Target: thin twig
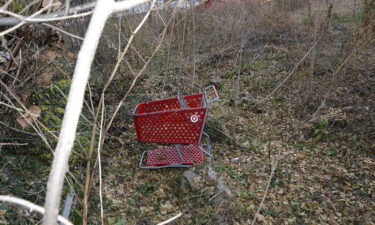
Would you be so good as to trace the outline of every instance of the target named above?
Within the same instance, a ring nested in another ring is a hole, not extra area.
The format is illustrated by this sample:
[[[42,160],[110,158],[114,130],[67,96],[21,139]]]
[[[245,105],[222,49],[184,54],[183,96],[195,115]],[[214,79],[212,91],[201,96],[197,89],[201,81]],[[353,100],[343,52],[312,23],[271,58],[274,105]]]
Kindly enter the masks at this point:
[[[325,106],[326,101],[331,92],[335,79],[338,73],[341,71],[345,64],[347,64],[350,59],[360,51],[365,45],[360,48],[357,45],[354,49],[353,47],[353,51],[345,57],[335,71],[333,72],[331,81],[327,92],[325,93],[323,101],[321,103],[317,109],[313,114],[311,117],[310,122],[315,120],[317,116],[320,112]]]
[[[106,133],[109,130],[112,124],[115,117],[127,98],[134,87],[138,79],[141,75],[143,75],[149,64],[159,49],[164,38],[164,33],[162,37],[162,38],[158,45],[148,60],[144,65],[140,72],[135,77],[132,82],[129,89],[128,90],[124,96],[118,104],[108,124],[106,128]]]
[[[272,177],[273,179],[274,172],[277,166],[277,160],[274,160],[272,164],[273,164],[273,165],[268,182],[266,189],[261,202],[256,213],[252,222],[251,225],[254,225],[257,218],[258,217],[263,205],[269,189],[271,183]]]
[[[0,146],[24,146],[30,144],[28,143],[0,143]]]
[[[342,60],[340,64],[334,72],[333,72],[331,81],[328,88],[327,92],[325,94],[323,99],[321,103],[315,112],[314,112],[309,121],[314,121],[320,112],[325,106],[327,100],[331,92],[335,79],[337,75],[343,68],[345,64],[347,64],[350,59],[359,52],[368,44],[374,40],[370,40],[361,46],[359,44],[367,30],[375,23],[375,20],[374,20],[365,27],[359,32],[358,38],[354,46],[352,51]]]
[[[95,142],[97,125],[100,109],[102,106],[102,104],[99,104],[99,105],[94,118],[93,127],[92,131],[90,144],[89,149],[87,156],[86,175],[84,191],[82,217],[82,225],[86,225],[87,224],[88,204],[89,192],[91,180],[90,181],[91,175],[91,160]]]
[[[25,111],[21,109],[14,106],[8,104],[4,102],[0,101],[0,105],[3,105],[8,107],[12,109],[14,109],[21,112],[23,112]],[[1,94],[4,96],[5,96],[2,92]]]
[[[280,84],[275,87],[272,92],[257,103],[261,103],[265,101],[275,93],[281,86],[285,84],[285,83],[296,71],[299,67],[305,60],[307,57],[315,47],[320,40],[323,36],[324,35],[320,35],[320,36],[313,44],[303,57],[301,59],[295,66],[292,71],[288,74]]]
[[[137,55],[141,60],[144,64],[146,62],[142,56],[139,52],[135,47],[131,45],[130,47]],[[126,36],[122,33],[121,34],[126,41],[129,42],[129,41]],[[117,27],[116,23],[115,25],[114,23],[115,27],[119,30],[120,33],[121,28]],[[121,54],[119,54],[118,59],[121,58]],[[119,46],[120,48],[120,44],[119,42]]]
[[[103,89],[102,94],[103,99],[107,89],[111,83],[117,71],[127,52],[135,36],[144,24],[148,18],[150,14],[152,8],[153,8],[156,1],[157,0],[153,0],[151,5],[150,9],[143,18],[142,20],[137,27],[132,33],[131,37],[129,39],[125,48],[120,57],[117,61],[115,66],[112,72],[110,77],[106,83]]]
[[[104,111],[105,107],[104,98],[102,101],[101,113],[100,130],[98,148],[97,152],[98,156],[98,160],[99,168],[98,166],[99,172],[99,191],[100,205],[100,209],[101,221],[102,225],[104,225],[104,212],[103,207],[102,188],[102,176],[101,159],[101,155],[100,153],[102,145],[101,144],[104,129],[103,125],[104,117]]]
[[[182,216],[182,213],[180,213],[175,216],[163,222],[156,224],[159,225],[164,225],[169,223],[177,219]]]
[[[155,55],[158,51],[164,39],[164,37],[167,32],[167,28],[170,23],[173,19],[175,17],[176,9],[173,12],[171,17],[164,29],[162,33],[162,35],[158,44],[155,48],[153,52],[144,65],[141,70],[135,77],[132,82],[128,90],[124,96],[118,104],[113,114],[112,115],[110,120],[106,127],[106,131],[107,133],[112,124],[115,117],[127,98],[134,87],[136,83],[140,76],[142,76]]]
[[[39,134],[35,133],[28,132],[21,130],[18,129],[10,126],[7,124],[1,121],[0,120],[0,125],[2,125],[14,131],[25,134],[33,136],[39,136]]]
[[[46,26],[58,31],[63,33],[71,37],[81,40],[83,40],[83,38],[68,32],[64,30],[50,24],[46,23],[42,23],[42,25]]]
[[[36,23],[47,22],[60,21],[65,20],[78,18],[90,15],[94,12],[90,11],[88,12],[86,12],[78,14],[68,16],[64,16],[53,18],[40,19],[38,18],[29,18],[31,19],[26,18],[25,21],[27,23]]]
[[[241,19],[241,43],[240,48],[237,55],[236,59],[236,63],[238,63],[237,73],[236,86],[236,99],[235,99],[237,107],[238,107],[239,98],[240,94],[240,76],[242,69],[242,63],[243,51],[245,44],[245,40],[244,42],[245,36],[245,27],[244,23],[245,19],[244,13],[244,9],[242,9],[241,12],[242,12]]]
[[[17,16],[21,18],[22,18],[19,23],[12,27],[0,33],[0,37],[13,31],[17,29],[25,24],[27,19],[32,18],[36,16],[41,14],[42,13],[50,7],[51,7],[51,4],[49,4],[49,5],[41,9],[30,16],[26,18],[20,15]],[[0,10],[0,13],[11,13],[8,11]],[[15,17],[11,17],[12,19],[16,19]],[[1,17],[0,19],[1,21]]]

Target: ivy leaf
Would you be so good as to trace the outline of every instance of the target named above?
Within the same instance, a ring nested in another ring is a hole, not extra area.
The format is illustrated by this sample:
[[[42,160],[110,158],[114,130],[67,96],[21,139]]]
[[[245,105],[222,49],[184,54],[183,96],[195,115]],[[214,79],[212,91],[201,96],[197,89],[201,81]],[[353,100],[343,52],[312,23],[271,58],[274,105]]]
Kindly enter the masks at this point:
[[[64,108],[58,107],[57,106],[56,110],[58,113],[63,114],[65,112]]]

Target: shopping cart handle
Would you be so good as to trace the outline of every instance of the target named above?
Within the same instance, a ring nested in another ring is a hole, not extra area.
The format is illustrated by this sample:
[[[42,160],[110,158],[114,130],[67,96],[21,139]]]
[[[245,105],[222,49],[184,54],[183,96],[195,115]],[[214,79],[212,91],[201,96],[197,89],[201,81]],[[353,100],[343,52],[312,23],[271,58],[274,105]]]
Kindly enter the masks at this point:
[[[214,85],[211,85],[207,87],[206,86],[205,90],[204,90],[207,102],[209,104],[213,103],[221,99],[220,98],[220,97],[217,90]],[[208,98],[208,93],[207,93],[209,89],[210,89],[212,88],[215,94],[215,98],[214,98],[210,100]]]

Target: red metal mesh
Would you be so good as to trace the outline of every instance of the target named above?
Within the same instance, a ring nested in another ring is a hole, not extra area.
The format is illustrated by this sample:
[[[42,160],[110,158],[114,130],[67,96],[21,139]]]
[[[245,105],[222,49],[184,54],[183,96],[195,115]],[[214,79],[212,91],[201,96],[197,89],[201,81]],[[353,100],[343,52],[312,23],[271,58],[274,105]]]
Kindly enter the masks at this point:
[[[204,118],[207,111],[206,107],[202,106],[203,94],[184,96],[185,102],[189,108],[181,108],[177,98],[168,99],[139,104],[136,109],[135,113],[133,114],[137,136],[137,139],[142,142],[164,143],[175,144],[197,144],[204,125]],[[199,119],[197,122],[192,122],[192,116]]]
[[[148,166],[161,166],[168,165],[176,163],[181,163],[185,165],[200,164],[202,164],[204,159],[204,155],[202,151],[201,152],[197,146],[180,146],[179,148],[180,152],[183,157],[184,161],[182,163],[178,154],[175,147],[156,149],[150,150],[147,155],[147,159],[146,164]]]

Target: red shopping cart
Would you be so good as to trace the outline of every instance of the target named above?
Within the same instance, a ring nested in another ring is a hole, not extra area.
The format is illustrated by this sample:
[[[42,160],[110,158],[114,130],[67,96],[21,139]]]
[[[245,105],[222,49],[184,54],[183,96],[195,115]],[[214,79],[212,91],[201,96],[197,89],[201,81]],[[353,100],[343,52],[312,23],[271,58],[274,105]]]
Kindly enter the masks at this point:
[[[139,168],[150,169],[154,169],[170,167],[189,167],[195,164],[199,164],[203,163],[205,153],[213,160],[211,152],[212,148],[210,144],[210,140],[208,134],[204,133],[204,129],[210,104],[220,99],[217,91],[213,84],[204,89],[203,93],[185,96],[177,95],[179,97],[138,104],[134,110],[133,115],[137,137],[140,142],[147,142],[165,144],[174,144],[175,146],[144,151],[139,164]],[[213,89],[214,98],[209,99],[209,90]],[[147,155],[146,166],[142,166],[146,154]]]

